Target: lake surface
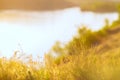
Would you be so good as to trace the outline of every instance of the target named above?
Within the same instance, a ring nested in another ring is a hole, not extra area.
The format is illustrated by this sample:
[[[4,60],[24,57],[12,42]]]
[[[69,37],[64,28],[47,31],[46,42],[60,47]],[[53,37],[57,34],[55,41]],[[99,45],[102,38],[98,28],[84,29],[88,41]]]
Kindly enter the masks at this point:
[[[60,41],[64,43],[67,43],[77,32],[78,27],[80,27],[84,25],[93,30],[97,30],[101,28],[102,25],[103,27],[105,23],[105,19],[108,19],[110,24],[119,17],[117,13],[105,13],[105,14],[89,12],[81,12],[80,9],[75,7],[76,8],[70,8],[62,10],[53,11],[39,12],[20,11],[14,10],[5,10],[0,12],[0,56],[3,56],[8,57],[12,56],[15,51],[19,51],[23,52],[27,54],[32,54],[33,56],[38,55],[40,55],[42,58],[45,52],[46,53],[56,41]]]

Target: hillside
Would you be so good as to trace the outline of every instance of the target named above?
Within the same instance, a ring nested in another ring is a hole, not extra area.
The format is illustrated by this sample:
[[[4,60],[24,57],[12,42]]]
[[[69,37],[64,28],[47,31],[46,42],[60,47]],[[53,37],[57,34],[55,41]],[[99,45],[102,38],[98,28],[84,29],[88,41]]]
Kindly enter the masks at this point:
[[[56,72],[55,76],[51,77],[55,80],[57,79],[64,80],[102,80],[120,80],[119,74],[120,74],[120,36],[120,21],[118,21],[114,23],[113,24],[111,27],[105,27],[102,29],[98,31],[94,32],[85,28],[79,30],[78,33],[80,32],[80,35],[82,32],[82,35],[73,38],[73,40],[68,43],[64,48],[60,46],[60,43],[58,43],[52,48],[53,50],[53,54],[55,51],[55,53],[60,56],[57,58],[51,57],[50,53],[45,57],[47,62],[46,63],[49,69],[50,68],[57,68],[55,72]],[[114,25],[115,24],[117,25]],[[60,73],[62,74],[59,74]]]
[[[55,10],[67,8],[73,7],[77,6],[75,4],[64,0],[0,0],[0,9],[2,10],[6,9],[10,9],[25,10],[34,10],[38,11],[42,10],[46,11],[44,10]]]
[[[81,10],[86,11],[102,12],[115,12],[119,9],[117,9],[120,4],[120,0],[0,0],[0,10],[10,9],[25,10],[29,10],[42,11],[51,10],[55,10],[67,8],[74,7],[76,6],[81,8]]]
[[[112,28],[108,30],[107,31],[108,36],[104,38],[103,39],[100,44],[100,45],[97,46],[96,49],[97,47],[96,53],[101,54],[109,53],[107,54],[111,53],[115,53],[115,55],[117,50],[119,53],[120,45],[120,39],[119,41],[120,37],[120,25],[119,25],[114,28]]]
[[[20,56],[19,54],[19,50],[18,52],[16,51],[13,56],[9,59],[5,58],[6,57],[0,58],[0,80],[120,80],[119,73],[120,75],[120,20],[117,21],[115,21],[111,26],[105,25],[106,26],[102,29],[97,31],[92,31],[88,29],[85,27],[78,29],[78,34],[69,42],[63,47],[60,42],[58,42],[53,46],[51,51],[46,54],[45,55],[44,61],[42,62],[39,61],[39,55],[37,61],[33,61],[33,57],[31,55],[27,56],[23,53]],[[54,56],[51,54],[55,54]]]

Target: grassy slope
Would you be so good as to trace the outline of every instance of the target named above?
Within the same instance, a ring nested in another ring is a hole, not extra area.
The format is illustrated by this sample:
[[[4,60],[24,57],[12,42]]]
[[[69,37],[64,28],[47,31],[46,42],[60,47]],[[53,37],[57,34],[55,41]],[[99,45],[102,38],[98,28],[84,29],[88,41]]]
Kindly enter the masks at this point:
[[[120,75],[120,39],[120,25],[119,25],[109,28],[106,30],[107,34],[106,36],[102,38],[102,40],[99,45],[93,47],[88,49],[86,48],[84,48],[84,45],[82,46],[83,48],[81,50],[78,40],[76,44],[68,45],[72,48],[66,48],[68,49],[68,53],[69,55],[66,56],[62,54],[61,57],[56,58],[58,59],[52,60],[49,55],[48,58],[48,65],[50,69],[51,67],[51,65],[54,64],[54,68],[56,68],[55,72],[57,73],[51,77],[55,80],[120,80],[119,73]],[[64,50],[61,52],[61,50],[57,52],[65,53],[64,52]],[[72,51],[73,54],[69,54]],[[89,37],[86,39],[90,40]],[[56,64],[57,66],[57,67],[55,66]],[[93,38],[95,37],[90,37]],[[73,40],[72,43],[74,42]]]
[[[32,57],[30,56],[24,58],[24,54],[22,59],[22,57],[17,57],[16,53],[10,60],[8,60],[5,58],[1,58],[0,61],[0,80],[120,80],[119,74],[120,74],[120,30],[120,23],[116,24],[118,25],[109,28],[107,27],[104,29],[102,29],[102,32],[92,32],[88,30],[86,35],[84,31],[83,33],[85,34],[82,39],[86,41],[83,42],[85,42],[84,44],[80,44],[81,38],[78,37],[78,39],[79,40],[73,39],[74,40],[69,43],[70,44],[69,47],[65,48],[63,48],[59,47],[59,43],[54,47],[54,51],[56,51],[59,53],[59,57],[56,58],[49,54],[46,54],[45,57],[45,62],[46,66],[41,65],[41,63],[37,61],[36,62],[32,61]],[[90,46],[86,48],[86,46],[88,43],[89,40],[89,44],[94,44],[94,42],[99,42],[98,45],[96,45]],[[19,60],[19,59],[21,59],[25,61],[25,60],[29,62],[25,63],[24,63]],[[40,66],[41,68],[37,67]],[[84,39],[87,38],[86,40]],[[75,40],[76,40],[76,44],[75,41]],[[63,54],[66,53],[68,54]]]
[[[120,42],[120,39],[119,41],[120,37],[120,26],[119,26],[117,27],[116,27],[112,29],[111,29],[108,31],[109,35],[99,46],[100,47],[102,47],[101,50],[104,49],[105,49],[106,52],[115,51],[117,50],[114,50],[120,48],[120,44],[119,46]]]

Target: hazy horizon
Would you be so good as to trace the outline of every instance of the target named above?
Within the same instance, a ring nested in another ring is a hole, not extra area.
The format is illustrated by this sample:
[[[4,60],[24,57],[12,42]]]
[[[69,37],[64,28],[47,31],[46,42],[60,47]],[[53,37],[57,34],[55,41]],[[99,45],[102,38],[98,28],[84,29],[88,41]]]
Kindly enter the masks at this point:
[[[28,11],[26,10],[31,11],[42,11],[57,10],[63,10],[61,9],[76,7],[77,5],[71,2],[64,0],[0,0],[0,10],[7,10],[5,9],[10,10],[15,10],[13,9],[18,10],[25,10]]]

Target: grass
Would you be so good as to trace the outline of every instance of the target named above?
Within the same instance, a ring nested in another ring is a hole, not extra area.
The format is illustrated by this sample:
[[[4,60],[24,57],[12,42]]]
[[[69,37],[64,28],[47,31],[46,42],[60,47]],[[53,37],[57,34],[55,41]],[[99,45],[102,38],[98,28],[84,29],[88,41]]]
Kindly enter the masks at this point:
[[[44,62],[42,63],[39,61],[33,61],[31,56],[29,56],[25,58],[19,57],[16,52],[14,56],[9,59],[4,58],[0,58],[0,80],[120,80],[119,74],[120,74],[120,29],[120,25],[119,20],[115,22],[110,26],[107,25],[107,28],[106,26],[102,29],[98,31],[94,32],[84,27],[82,29],[78,29],[78,34],[67,44],[63,47],[61,43],[59,42],[56,43],[53,47],[51,51],[47,54],[45,54]],[[24,59],[24,63],[23,61]]]
[[[84,27],[83,28],[78,30],[78,35],[73,38],[64,48],[57,44],[53,47],[53,53],[55,53],[59,56],[58,57],[54,57],[49,54],[53,54],[51,53],[46,55],[48,56],[44,59],[46,59],[48,63],[47,67],[48,67],[48,65],[50,70],[52,65],[56,70],[55,71],[55,77],[54,75],[52,80],[120,80],[119,73],[120,75],[120,44],[119,38],[120,34],[120,30],[119,21],[120,20],[113,22],[113,25],[105,27],[102,29],[98,31],[94,32]],[[114,22],[115,23],[115,27],[114,24]],[[61,56],[60,54],[61,52]]]

